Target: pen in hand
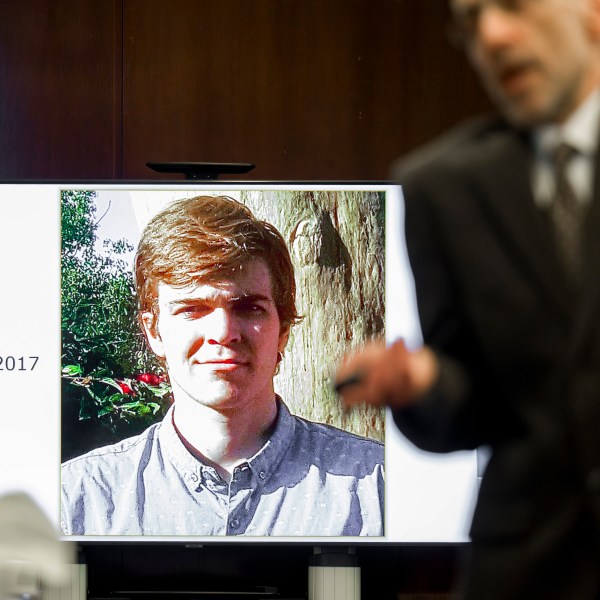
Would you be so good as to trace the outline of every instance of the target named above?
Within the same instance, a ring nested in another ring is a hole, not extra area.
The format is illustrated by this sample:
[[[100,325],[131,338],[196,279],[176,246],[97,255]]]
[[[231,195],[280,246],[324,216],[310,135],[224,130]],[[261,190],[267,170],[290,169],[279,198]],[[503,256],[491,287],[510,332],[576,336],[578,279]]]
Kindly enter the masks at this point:
[[[340,394],[345,389],[354,385],[360,384],[364,379],[364,373],[360,372],[354,372],[346,377],[335,382],[334,388],[336,393]]]

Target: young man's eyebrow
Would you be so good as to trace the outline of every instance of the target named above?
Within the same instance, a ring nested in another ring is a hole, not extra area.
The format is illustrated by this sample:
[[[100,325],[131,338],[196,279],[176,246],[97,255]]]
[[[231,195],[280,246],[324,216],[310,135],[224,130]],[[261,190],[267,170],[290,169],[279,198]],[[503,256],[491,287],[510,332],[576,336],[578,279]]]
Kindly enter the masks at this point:
[[[167,302],[167,306],[173,306],[186,305],[206,302],[210,300],[203,298],[184,298],[182,299],[174,299]]]
[[[209,303],[211,301],[206,298],[183,298],[170,300],[165,304],[166,309],[172,312],[176,311],[183,308],[190,307],[198,306]]]
[[[224,301],[229,303],[242,302],[257,302],[261,301],[268,302],[273,302],[273,298],[267,295],[258,293],[250,293],[248,294],[241,294],[227,299]],[[210,297],[206,298],[202,297],[191,297],[189,298],[185,298],[175,299],[168,301],[167,306],[172,307],[187,306],[197,304],[209,303],[213,301]]]
[[[271,297],[263,294],[242,294],[229,299],[230,302],[237,302],[252,301],[250,302],[263,301],[271,302],[274,300]]]

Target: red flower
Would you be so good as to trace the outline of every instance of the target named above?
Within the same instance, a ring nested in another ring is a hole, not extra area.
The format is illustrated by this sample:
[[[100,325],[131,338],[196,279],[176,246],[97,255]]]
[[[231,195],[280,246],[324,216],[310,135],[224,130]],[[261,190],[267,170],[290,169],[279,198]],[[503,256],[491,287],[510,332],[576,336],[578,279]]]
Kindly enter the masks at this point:
[[[159,376],[155,374],[149,373],[143,373],[136,376],[135,378],[137,381],[145,383],[149,385],[156,386],[160,385],[161,380]]]
[[[116,380],[116,381],[120,388],[122,393],[128,395],[133,395],[136,393],[135,392],[125,381],[121,380]]]

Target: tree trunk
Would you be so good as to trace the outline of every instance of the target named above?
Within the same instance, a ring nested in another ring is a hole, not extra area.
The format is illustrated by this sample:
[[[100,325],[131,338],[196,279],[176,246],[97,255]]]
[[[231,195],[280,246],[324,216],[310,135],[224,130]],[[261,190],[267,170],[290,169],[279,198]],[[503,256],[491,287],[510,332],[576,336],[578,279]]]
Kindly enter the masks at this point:
[[[383,195],[372,191],[268,191],[264,192],[242,192],[241,199],[257,217],[274,224],[288,242],[296,274],[298,311],[305,318],[293,328],[275,383],[276,389],[293,413],[311,420],[327,423],[360,435],[382,440],[384,436],[384,410],[360,406],[346,414],[333,389],[333,374],[344,353],[370,339],[383,335],[384,323],[384,217]]]

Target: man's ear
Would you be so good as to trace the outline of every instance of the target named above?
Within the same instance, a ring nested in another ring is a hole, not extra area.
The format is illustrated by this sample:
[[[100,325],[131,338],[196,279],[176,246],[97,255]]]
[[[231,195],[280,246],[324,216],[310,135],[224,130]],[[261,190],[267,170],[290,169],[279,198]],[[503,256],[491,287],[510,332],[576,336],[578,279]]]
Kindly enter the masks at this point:
[[[282,353],[283,353],[284,350],[287,344],[289,337],[290,327],[288,327],[280,333],[278,345],[278,351]]]
[[[164,359],[165,357],[163,344],[158,329],[158,316],[152,311],[146,311],[141,314],[141,320],[148,343],[155,354],[160,358]]]

